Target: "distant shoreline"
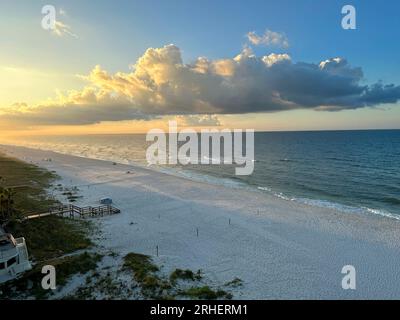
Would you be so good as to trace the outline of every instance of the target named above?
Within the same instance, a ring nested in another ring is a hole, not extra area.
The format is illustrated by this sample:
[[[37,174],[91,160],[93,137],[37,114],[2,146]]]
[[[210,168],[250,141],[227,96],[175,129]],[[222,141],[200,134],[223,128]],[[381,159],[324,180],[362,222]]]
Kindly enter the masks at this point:
[[[226,188],[189,180],[129,165],[113,164],[109,161],[94,160],[21,147],[2,146],[1,149],[18,158],[57,172],[65,185],[78,186],[82,193],[83,198],[77,200],[77,204],[95,204],[103,196],[111,197],[122,213],[118,215],[97,220],[103,237],[95,240],[97,245],[121,256],[133,252],[150,255],[156,263],[163,266],[163,272],[171,272],[177,267],[203,271],[206,278],[217,286],[239,277],[244,285],[231,291],[236,299],[282,299],[286,298],[319,299],[359,298],[363,299],[400,298],[400,286],[397,282],[398,275],[392,271],[397,269],[400,253],[400,224],[393,219],[357,214],[345,214],[326,208],[317,208],[272,197],[261,192]],[[354,291],[346,291],[341,288],[341,268],[348,264],[354,265],[359,275],[359,287]],[[160,256],[155,255],[157,246]]]
[[[266,195],[276,197],[286,201],[291,201],[307,205],[318,208],[329,208],[347,214],[362,214],[388,218],[396,220],[400,220],[400,215],[391,209],[387,210],[384,206],[370,204],[370,205],[358,203],[355,201],[343,201],[343,193],[336,199],[330,199],[322,194],[314,194],[307,196],[288,190],[278,190],[271,186],[268,181],[260,185],[249,183],[242,179],[238,179],[234,176],[223,175],[218,172],[213,172],[216,170],[203,171],[193,170],[185,168],[162,166],[147,166],[139,160],[130,161],[128,157],[119,159],[119,153],[103,155],[96,157],[91,154],[80,154],[77,152],[69,152],[68,146],[65,150],[51,149],[50,147],[28,146],[26,147],[50,152],[54,152],[86,159],[116,162],[122,165],[130,165],[139,167],[143,169],[153,171],[199,182],[209,183],[217,186],[244,189],[262,192]],[[350,130],[355,132],[378,131],[400,131],[400,130]],[[324,131],[333,133],[338,132],[348,133],[344,130],[340,131],[334,130],[332,131]],[[302,133],[308,133],[312,134],[316,131],[302,131]],[[264,161],[256,159],[258,163],[257,167]],[[293,131],[287,131],[288,135],[294,133]],[[292,161],[289,159],[283,159],[280,161]],[[106,137],[110,135],[98,135]],[[15,146],[11,144],[7,146]],[[75,150],[79,151],[79,147]],[[107,144],[104,148],[107,149]]]
[[[300,132],[298,133],[317,132],[353,132],[376,131],[400,131],[400,128],[388,128],[390,129],[382,128],[374,128],[370,129],[326,129],[304,130],[271,130],[273,131],[263,130],[261,131],[255,130],[255,133],[293,133]],[[120,135],[145,135],[147,132],[141,132],[137,133],[133,132],[122,132],[118,133],[112,132],[105,132],[103,133],[87,133],[81,134],[83,133],[63,134],[55,134],[49,135],[54,137],[61,136],[92,136],[113,135],[117,136]],[[50,136],[47,134],[37,134],[31,136]],[[0,146],[6,142],[4,141],[0,141]],[[14,137],[22,137],[20,136],[11,136]]]

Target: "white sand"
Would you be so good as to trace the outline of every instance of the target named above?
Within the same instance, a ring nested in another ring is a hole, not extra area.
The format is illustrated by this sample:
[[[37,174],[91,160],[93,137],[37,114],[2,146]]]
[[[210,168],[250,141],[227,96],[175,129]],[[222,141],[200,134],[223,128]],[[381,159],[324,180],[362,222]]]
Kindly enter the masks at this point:
[[[162,266],[165,273],[177,268],[202,269],[211,283],[219,285],[238,277],[244,281],[243,286],[233,290],[234,298],[253,299],[297,299],[400,298],[400,279],[399,275],[400,253],[400,221],[380,216],[342,213],[329,209],[318,208],[276,198],[262,192],[228,188],[189,180],[141,168],[82,158],[20,147],[2,146],[0,150],[18,158],[57,172],[62,178],[61,183],[66,186],[78,186],[85,198],[78,200],[78,205],[96,205],[102,196],[111,196],[116,206],[122,210],[121,214],[96,220],[103,234],[98,244],[122,255],[132,251],[155,256],[158,244],[160,256],[153,259]],[[357,290],[343,290],[341,286],[341,268],[349,263],[357,269]],[[200,231],[197,238],[196,227]],[[51,162],[42,159],[51,158]],[[134,174],[126,174],[128,170]]]

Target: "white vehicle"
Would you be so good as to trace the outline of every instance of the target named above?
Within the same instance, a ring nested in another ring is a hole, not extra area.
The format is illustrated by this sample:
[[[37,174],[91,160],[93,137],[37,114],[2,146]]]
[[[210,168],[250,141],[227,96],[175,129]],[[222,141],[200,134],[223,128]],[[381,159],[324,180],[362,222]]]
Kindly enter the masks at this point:
[[[0,226],[0,284],[13,279],[22,273],[33,268],[30,263],[27,248],[25,241],[23,237],[15,239],[11,234],[6,234]]]

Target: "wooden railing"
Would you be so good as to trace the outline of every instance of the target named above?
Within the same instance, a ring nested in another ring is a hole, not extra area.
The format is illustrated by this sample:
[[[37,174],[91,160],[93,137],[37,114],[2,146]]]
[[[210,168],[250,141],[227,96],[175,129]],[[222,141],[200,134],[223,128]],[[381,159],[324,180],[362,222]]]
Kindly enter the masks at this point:
[[[62,216],[64,217],[66,216],[71,218],[78,217],[84,218],[85,217],[97,217],[101,216],[117,214],[121,212],[118,208],[114,207],[111,205],[106,205],[95,207],[88,206],[86,207],[80,207],[73,205],[59,205],[61,206],[52,207],[49,211],[44,213],[34,214],[26,216],[23,220],[27,220],[32,219],[44,217],[52,215]]]

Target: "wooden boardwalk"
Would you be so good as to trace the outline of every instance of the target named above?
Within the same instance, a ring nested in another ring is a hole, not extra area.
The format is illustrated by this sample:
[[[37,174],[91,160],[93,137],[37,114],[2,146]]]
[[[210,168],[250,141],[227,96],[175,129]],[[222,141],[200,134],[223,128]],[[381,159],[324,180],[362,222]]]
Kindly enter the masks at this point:
[[[77,217],[81,218],[90,217],[101,217],[106,215],[110,215],[117,214],[121,212],[118,208],[114,207],[111,205],[106,205],[95,207],[88,206],[86,207],[80,207],[73,205],[62,205],[51,208],[48,212],[37,214],[29,215],[23,218],[23,220],[27,220],[39,218],[54,215],[65,217],[73,218]]]

